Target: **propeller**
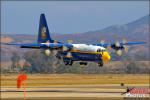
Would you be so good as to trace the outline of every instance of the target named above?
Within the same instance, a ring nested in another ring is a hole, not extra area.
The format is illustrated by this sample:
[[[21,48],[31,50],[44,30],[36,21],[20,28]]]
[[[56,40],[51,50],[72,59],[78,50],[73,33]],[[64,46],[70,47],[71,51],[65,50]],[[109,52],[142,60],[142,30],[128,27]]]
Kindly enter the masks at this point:
[[[122,55],[122,50],[123,50],[127,53],[129,48],[127,47],[129,46],[125,45],[127,42],[126,38],[125,40],[124,38],[122,41],[122,45],[121,43],[117,41],[115,44],[116,50],[116,54],[120,56]],[[124,44],[124,45],[123,46],[123,44]]]
[[[121,49],[117,49],[116,52],[117,55],[120,56],[122,55],[122,50]],[[117,48],[120,48],[121,45],[120,42],[117,41],[115,44],[116,49]]]
[[[71,58],[72,57],[72,53],[70,52],[69,48],[68,48],[65,46],[63,46],[63,50],[67,51],[66,57]],[[72,44],[73,42],[73,40],[67,40],[68,44]],[[72,47],[72,49],[73,49],[73,48]]]

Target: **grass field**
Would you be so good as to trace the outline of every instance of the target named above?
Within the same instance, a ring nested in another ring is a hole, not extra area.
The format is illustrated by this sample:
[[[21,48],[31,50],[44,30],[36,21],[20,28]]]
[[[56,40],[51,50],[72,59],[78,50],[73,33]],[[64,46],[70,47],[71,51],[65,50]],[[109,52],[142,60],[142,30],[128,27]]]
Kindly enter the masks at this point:
[[[145,74],[98,74],[100,75],[94,74],[86,74],[82,75],[78,74],[32,74],[34,75],[29,74],[26,83],[27,86],[43,86],[60,85],[85,85],[108,84],[118,84],[122,83],[127,84],[149,84],[149,75]],[[17,75],[13,75],[15,74],[11,75],[1,75],[1,86],[16,86]]]

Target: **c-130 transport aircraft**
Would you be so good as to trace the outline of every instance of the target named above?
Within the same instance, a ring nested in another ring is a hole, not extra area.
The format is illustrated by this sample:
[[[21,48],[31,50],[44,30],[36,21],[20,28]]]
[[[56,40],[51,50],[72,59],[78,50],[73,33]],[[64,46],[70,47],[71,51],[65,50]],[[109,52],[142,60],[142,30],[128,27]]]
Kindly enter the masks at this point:
[[[51,38],[46,20],[45,15],[41,13],[39,25],[38,38],[37,43],[20,44],[16,43],[3,43],[1,44],[9,45],[13,45],[18,46],[21,48],[39,49],[40,49],[48,56],[51,54],[55,55],[58,59],[62,59],[65,65],[71,65],[74,63],[72,62],[79,61],[80,63],[80,65],[87,65],[87,62],[94,62],[98,63],[98,66],[103,66],[104,62],[108,62],[111,58],[110,54],[108,52],[107,48],[109,47],[115,50],[118,55],[121,55],[123,50],[127,51],[128,50],[127,46],[132,45],[146,44],[144,43],[146,42],[125,42],[107,43],[89,44],[81,44],[65,43],[60,42],[56,41]]]

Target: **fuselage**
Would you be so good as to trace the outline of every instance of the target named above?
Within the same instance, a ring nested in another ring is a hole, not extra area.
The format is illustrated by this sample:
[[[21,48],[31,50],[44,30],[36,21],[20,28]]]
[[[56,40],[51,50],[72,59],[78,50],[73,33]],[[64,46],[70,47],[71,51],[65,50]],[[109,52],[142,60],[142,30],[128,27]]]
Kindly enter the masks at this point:
[[[106,62],[110,60],[110,56],[108,52],[104,47],[92,45],[90,44],[91,45],[85,44],[72,44],[73,46],[73,48],[70,52],[72,56],[70,57],[66,56],[67,54],[67,52],[63,51],[59,52],[60,55],[63,56],[64,59],[71,59],[73,61],[88,61],[97,62],[102,61]]]

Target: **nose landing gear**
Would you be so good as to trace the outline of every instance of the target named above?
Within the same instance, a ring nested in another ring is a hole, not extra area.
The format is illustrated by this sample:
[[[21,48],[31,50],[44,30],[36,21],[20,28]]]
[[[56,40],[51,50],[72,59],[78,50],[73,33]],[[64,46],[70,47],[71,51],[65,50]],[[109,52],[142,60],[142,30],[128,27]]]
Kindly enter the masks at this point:
[[[101,67],[103,66],[103,61],[99,61],[101,62],[98,62],[98,66]]]

